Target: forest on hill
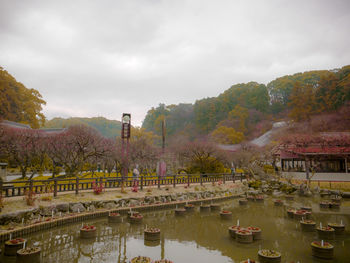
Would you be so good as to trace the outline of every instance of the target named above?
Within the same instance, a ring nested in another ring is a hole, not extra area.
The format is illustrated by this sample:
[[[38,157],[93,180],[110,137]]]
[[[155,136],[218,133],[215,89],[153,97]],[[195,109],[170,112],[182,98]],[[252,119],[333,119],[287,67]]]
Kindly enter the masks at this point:
[[[339,69],[310,71],[280,77],[270,82],[266,85],[255,82],[236,84],[216,97],[200,99],[193,104],[187,104],[169,105],[161,104],[157,107],[149,110],[144,120],[142,127],[159,135],[161,134],[161,123],[165,118],[167,135],[171,138],[183,136],[191,139],[202,136],[210,136],[214,141],[224,144],[235,144],[258,136],[270,129],[273,122],[277,120],[291,120],[297,123],[309,123],[315,118],[319,123],[313,125],[314,129],[326,129],[320,124],[328,120],[330,128],[334,130],[332,119],[337,120],[346,112],[350,98],[350,64]],[[334,123],[338,130],[350,130],[350,123],[346,121],[341,125]]]
[[[54,118],[50,120],[45,123],[45,128],[64,128],[76,125],[86,125],[94,128],[100,132],[103,135],[108,138],[113,138],[120,134],[121,128],[121,122],[116,120],[110,120],[103,117],[82,118],[76,117],[72,117],[74,118],[66,118],[68,119],[60,118]]]

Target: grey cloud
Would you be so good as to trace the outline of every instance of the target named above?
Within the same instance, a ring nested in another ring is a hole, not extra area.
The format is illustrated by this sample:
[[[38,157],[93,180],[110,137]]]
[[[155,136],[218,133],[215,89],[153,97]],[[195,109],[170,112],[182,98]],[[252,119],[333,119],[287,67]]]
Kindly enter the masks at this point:
[[[329,69],[349,64],[350,53],[348,28],[350,24],[349,1],[300,1],[237,1],[187,0],[173,1],[169,0],[79,1],[38,1],[0,0],[0,64],[28,87],[39,89],[47,103],[45,112],[48,117],[61,116],[92,116],[101,115],[111,118],[118,118],[123,111],[133,112],[133,120],[140,124],[148,109],[162,102],[167,103],[192,102],[203,97],[216,96],[233,84],[252,80],[265,83],[281,75],[315,69]]]

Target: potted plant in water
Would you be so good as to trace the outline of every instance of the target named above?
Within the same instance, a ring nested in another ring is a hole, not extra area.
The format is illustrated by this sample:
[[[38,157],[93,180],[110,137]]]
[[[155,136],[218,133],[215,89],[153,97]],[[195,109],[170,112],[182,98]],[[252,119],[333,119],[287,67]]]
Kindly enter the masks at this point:
[[[221,219],[228,220],[232,218],[232,212],[227,210],[222,210],[220,213],[220,215]]]
[[[236,232],[241,229],[243,228],[240,226],[235,225],[233,226],[232,226],[228,228],[230,236],[233,238],[236,238]]]
[[[328,227],[330,227],[334,229],[335,230],[335,234],[337,235],[339,234],[343,234],[345,230],[345,226],[342,221],[339,223],[328,223]]]
[[[252,232],[253,238],[253,240],[260,240],[261,238],[261,232],[262,234],[261,228],[252,226],[248,227],[247,229]]]
[[[108,217],[108,221],[111,223],[120,223],[122,220],[121,215],[119,213],[115,212],[113,213],[109,213]]]
[[[142,215],[138,213],[139,214],[134,214],[130,216],[129,220],[131,224],[138,224],[142,223],[143,217]]]
[[[163,260],[157,260],[152,263],[172,263],[174,262],[166,259],[161,259]]]
[[[258,256],[261,263],[264,263],[281,262],[281,253],[277,251],[269,249],[262,249],[258,251]]]
[[[16,239],[12,239],[5,242],[4,251],[4,255],[9,256],[15,256],[17,251],[20,249],[22,249],[26,240],[22,238],[14,238]]]
[[[315,230],[316,222],[312,220],[301,220],[300,222],[301,230],[307,232],[311,232]]]
[[[96,237],[96,228],[95,226],[86,224],[87,225],[82,226],[80,229],[80,237],[83,238],[92,238]]]
[[[251,231],[247,229],[242,228],[236,231],[236,240],[240,243],[252,243],[253,241],[253,236]]]
[[[147,228],[144,231],[144,239],[148,241],[153,241],[160,240],[160,229],[158,228],[149,228],[145,227]]]
[[[40,262],[40,258],[41,250],[39,247],[26,247],[28,248],[23,248],[17,251],[16,256],[16,263],[38,263]]]
[[[320,225],[320,226],[316,228],[318,235],[320,238],[329,239],[334,239],[335,235],[335,229],[331,227],[327,226],[324,226]]]
[[[332,259],[333,257],[334,246],[331,244],[322,240],[323,241],[314,241],[311,243],[312,251],[312,255],[319,258],[326,259]]]

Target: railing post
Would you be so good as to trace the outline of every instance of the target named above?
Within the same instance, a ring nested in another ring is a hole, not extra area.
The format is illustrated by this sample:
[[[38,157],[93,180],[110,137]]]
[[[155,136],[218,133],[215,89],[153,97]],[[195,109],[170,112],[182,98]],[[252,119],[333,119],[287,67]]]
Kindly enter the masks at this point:
[[[141,175],[140,189],[143,190],[143,175]]]
[[[200,185],[202,186],[203,185],[202,178],[202,174],[200,174]]]
[[[190,184],[190,174],[188,174],[187,177],[187,185],[189,188]]]
[[[175,189],[176,185],[176,175],[174,175],[173,178],[173,186]]]
[[[54,182],[54,197],[57,197],[57,180],[55,177]]]
[[[240,180],[242,183],[243,179],[242,178],[243,174],[241,172],[240,175]]]
[[[223,184],[225,184],[226,180],[226,176],[227,175],[223,174]]]
[[[158,189],[160,189],[160,173],[158,176]]]
[[[78,194],[79,192],[79,179],[77,175],[76,178],[76,185],[75,194]]]

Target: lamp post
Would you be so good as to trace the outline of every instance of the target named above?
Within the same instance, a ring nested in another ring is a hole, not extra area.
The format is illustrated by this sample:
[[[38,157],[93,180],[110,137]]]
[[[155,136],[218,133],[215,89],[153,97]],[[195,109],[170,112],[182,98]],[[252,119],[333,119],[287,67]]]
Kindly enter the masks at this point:
[[[129,146],[129,141],[131,133],[131,114],[127,113],[123,113],[122,118],[122,128],[121,132],[122,146],[122,155],[121,153],[122,161],[122,180],[121,191],[124,192],[124,182],[126,177],[127,179],[128,171],[128,166]]]

